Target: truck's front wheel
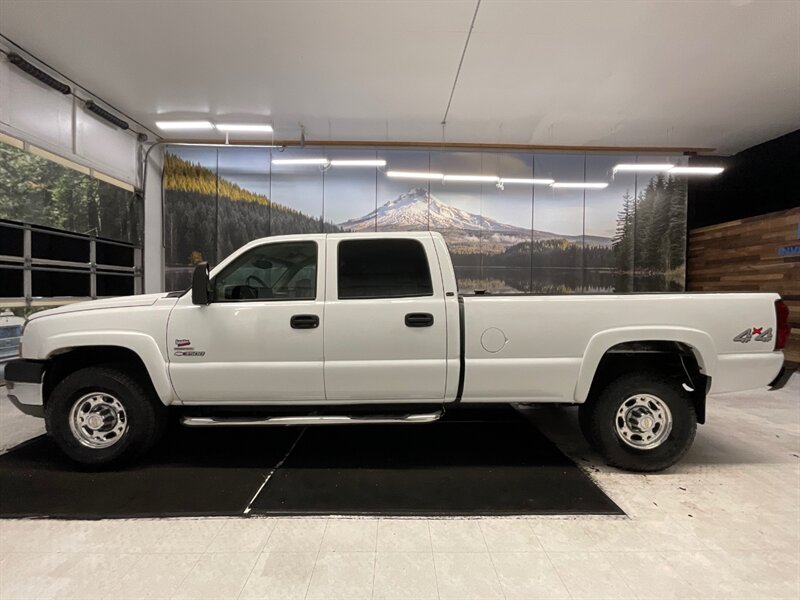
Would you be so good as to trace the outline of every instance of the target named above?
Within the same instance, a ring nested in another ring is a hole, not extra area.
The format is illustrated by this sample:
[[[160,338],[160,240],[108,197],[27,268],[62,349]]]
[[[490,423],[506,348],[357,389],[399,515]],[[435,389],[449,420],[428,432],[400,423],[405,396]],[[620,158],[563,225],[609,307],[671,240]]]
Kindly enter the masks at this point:
[[[675,464],[690,448],[696,433],[697,419],[694,405],[690,396],[682,387],[680,381],[658,373],[641,373],[622,376],[609,384],[598,396],[580,407],[581,421],[588,439],[610,465],[633,471],[658,471]]]
[[[46,404],[45,411],[45,420],[47,431],[62,451],[72,459],[85,465],[102,466],[118,465],[134,460],[152,447],[163,429],[166,409],[150,391],[133,377],[122,370],[104,367],[92,367],[79,370],[69,375],[55,386]]]

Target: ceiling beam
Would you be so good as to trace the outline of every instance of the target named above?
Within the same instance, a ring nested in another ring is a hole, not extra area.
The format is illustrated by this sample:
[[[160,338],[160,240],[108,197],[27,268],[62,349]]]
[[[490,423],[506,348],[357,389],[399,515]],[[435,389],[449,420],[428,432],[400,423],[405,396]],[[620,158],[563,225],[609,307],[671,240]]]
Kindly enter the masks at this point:
[[[303,145],[299,140],[268,140],[231,141],[228,145],[233,147],[238,145],[249,146],[256,145],[298,147],[302,145],[308,147],[340,147],[383,148],[460,150],[487,150],[537,152],[556,152],[579,153],[595,152],[602,153],[645,153],[668,154],[708,154],[717,150],[712,147],[641,146],[568,145],[536,144],[490,144],[480,143],[389,141],[305,141]],[[219,139],[208,140],[196,139],[163,139],[162,143],[171,144],[184,143],[218,145],[222,143]]]

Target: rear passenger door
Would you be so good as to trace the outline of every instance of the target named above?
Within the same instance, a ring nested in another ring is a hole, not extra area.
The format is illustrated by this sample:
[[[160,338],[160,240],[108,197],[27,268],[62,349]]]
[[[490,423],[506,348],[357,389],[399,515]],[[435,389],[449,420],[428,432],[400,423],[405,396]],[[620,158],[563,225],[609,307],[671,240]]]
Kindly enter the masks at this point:
[[[326,397],[330,402],[441,402],[444,398],[446,379],[446,351],[447,337],[443,286],[433,243],[430,237],[408,238],[393,237],[383,238],[366,234],[360,238],[328,236],[327,282],[324,329],[324,365]]]

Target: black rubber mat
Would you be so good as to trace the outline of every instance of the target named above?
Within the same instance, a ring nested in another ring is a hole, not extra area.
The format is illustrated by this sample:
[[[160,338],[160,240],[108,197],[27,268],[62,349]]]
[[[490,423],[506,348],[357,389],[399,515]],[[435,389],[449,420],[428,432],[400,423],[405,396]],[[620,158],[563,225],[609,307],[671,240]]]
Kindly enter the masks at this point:
[[[283,515],[315,514],[372,515],[430,515],[624,514],[587,475],[531,424],[512,409],[504,410],[465,410],[449,413],[445,419],[433,425],[308,428],[281,468],[276,471],[252,505],[252,513]]]
[[[161,446],[138,465],[114,472],[85,472],[66,459],[46,437],[35,438],[0,457],[0,517],[101,518],[220,515],[242,515],[249,504],[253,514],[312,515],[345,514],[381,515],[619,514],[623,512],[571,461],[530,423],[511,409],[450,411],[442,422],[427,425],[282,428],[192,429],[174,428]],[[252,500],[271,472],[268,482]]]
[[[183,428],[176,426],[157,449],[139,463],[123,470],[108,472],[84,471],[63,456],[49,438],[43,436],[30,441],[0,457],[0,517],[111,518],[166,516],[240,516],[273,467],[283,458],[299,434],[299,430],[276,428],[269,431],[254,429],[224,429],[204,430]]]

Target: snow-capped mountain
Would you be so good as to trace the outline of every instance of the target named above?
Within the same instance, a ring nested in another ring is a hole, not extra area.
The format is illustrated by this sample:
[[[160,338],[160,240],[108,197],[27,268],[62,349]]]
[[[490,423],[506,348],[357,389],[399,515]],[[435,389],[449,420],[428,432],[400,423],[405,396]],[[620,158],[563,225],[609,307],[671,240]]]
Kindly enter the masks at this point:
[[[379,230],[407,230],[430,229],[435,231],[452,229],[465,230],[478,230],[529,235],[529,230],[501,223],[493,219],[480,216],[444,203],[431,194],[424,188],[414,188],[409,191],[386,203],[365,216],[338,224],[341,228],[355,231],[374,230],[376,221]]]
[[[378,230],[385,231],[431,230],[436,231],[460,231],[472,238],[479,230],[484,237],[488,232],[501,243],[506,239],[508,244],[531,240],[531,230],[503,223],[491,218],[475,214],[447,204],[432,195],[424,188],[414,188],[387,202],[367,215],[338,224],[341,229],[352,231],[375,231],[376,221]],[[581,236],[562,235],[550,232],[533,230],[533,240],[564,239],[571,242],[581,242]],[[587,235],[587,242],[599,245],[608,245],[612,241],[608,238]]]

